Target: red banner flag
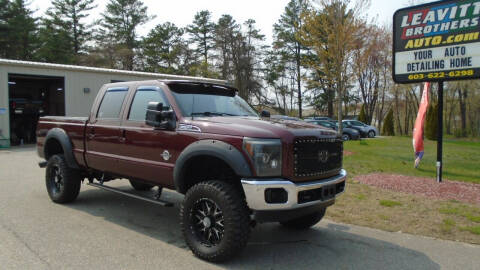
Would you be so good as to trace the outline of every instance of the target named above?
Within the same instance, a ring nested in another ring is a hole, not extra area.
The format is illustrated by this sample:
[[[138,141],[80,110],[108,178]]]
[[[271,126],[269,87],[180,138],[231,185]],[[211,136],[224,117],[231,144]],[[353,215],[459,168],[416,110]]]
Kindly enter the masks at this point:
[[[415,123],[413,133],[413,144],[415,155],[415,168],[417,168],[423,156],[424,152],[424,125],[426,113],[428,107],[429,101],[429,92],[430,84],[431,83],[427,82],[424,84],[424,88]]]

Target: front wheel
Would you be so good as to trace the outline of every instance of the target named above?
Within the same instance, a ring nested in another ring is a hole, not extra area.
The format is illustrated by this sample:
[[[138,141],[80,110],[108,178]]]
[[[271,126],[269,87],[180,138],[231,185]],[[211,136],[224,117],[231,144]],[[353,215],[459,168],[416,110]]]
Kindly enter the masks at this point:
[[[345,133],[342,135],[342,140],[345,141],[349,141],[350,139],[350,135]]]
[[[79,193],[81,184],[81,180],[80,173],[76,170],[69,167],[66,162],[64,155],[58,154],[60,155],[54,155],[49,158],[46,169],[46,186],[50,199],[56,203],[66,203],[74,201],[77,197]]]
[[[370,138],[374,138],[375,136],[375,132],[372,130],[368,132],[368,137]]]
[[[327,208],[323,208],[323,209],[317,212],[307,215],[294,219],[284,222],[280,222],[282,225],[288,228],[298,230],[304,230],[309,228],[313,226],[319,222],[324,216]]]
[[[245,247],[249,237],[250,231],[250,222],[249,211],[246,203],[240,192],[231,185],[227,183],[219,181],[208,181],[199,183],[189,189],[181,206],[180,215],[182,231],[187,244],[194,254],[200,258],[213,262],[225,261],[237,254]]]

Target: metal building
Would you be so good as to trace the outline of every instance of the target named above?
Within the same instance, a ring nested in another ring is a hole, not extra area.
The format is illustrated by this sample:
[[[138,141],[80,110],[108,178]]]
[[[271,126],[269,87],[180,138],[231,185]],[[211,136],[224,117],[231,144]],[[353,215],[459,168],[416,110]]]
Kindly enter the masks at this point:
[[[76,116],[88,116],[92,104],[98,91],[103,84],[112,82],[157,79],[189,79],[212,82],[225,83],[225,81],[195,77],[182,76],[110,69],[23,61],[0,59],[0,148],[6,148],[12,145],[35,143],[35,133],[38,117],[43,115]]]

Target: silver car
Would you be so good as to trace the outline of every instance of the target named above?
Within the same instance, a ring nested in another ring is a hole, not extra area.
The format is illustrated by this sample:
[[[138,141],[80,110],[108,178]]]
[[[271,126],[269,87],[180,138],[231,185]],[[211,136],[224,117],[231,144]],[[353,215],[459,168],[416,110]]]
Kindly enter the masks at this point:
[[[379,135],[379,132],[377,128],[373,126],[367,125],[357,120],[343,120],[342,123],[347,127],[355,129],[361,133],[359,134],[363,137],[373,138],[378,135]]]

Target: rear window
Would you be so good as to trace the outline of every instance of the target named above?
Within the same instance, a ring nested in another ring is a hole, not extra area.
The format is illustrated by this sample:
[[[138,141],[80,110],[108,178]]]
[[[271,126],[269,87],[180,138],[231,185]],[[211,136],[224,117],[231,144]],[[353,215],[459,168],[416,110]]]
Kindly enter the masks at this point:
[[[123,88],[112,88],[108,89],[103,98],[97,114],[97,118],[103,119],[101,118],[113,119],[120,118],[120,112],[126,95],[128,91],[127,87]]]

